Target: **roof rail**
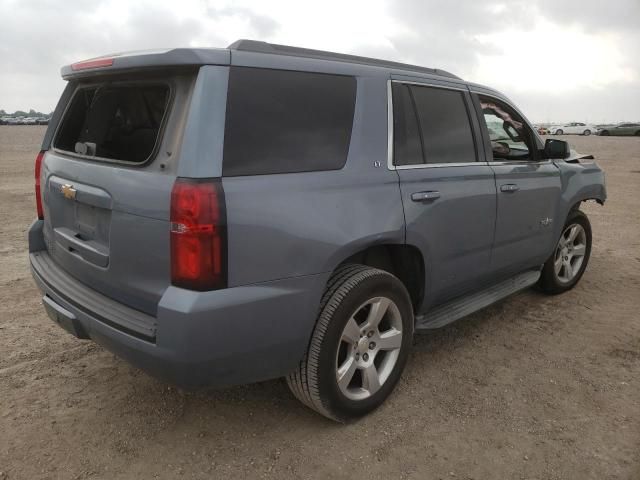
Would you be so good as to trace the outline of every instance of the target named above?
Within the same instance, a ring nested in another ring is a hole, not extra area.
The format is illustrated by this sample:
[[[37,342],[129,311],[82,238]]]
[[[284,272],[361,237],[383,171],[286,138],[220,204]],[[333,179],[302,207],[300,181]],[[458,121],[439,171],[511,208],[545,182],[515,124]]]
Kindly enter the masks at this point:
[[[443,70],[418,66],[396,62],[365,57],[297,47],[275,44],[259,41],[245,39],[241,39],[234,42],[227,47],[230,50],[242,51],[309,58],[362,64],[367,65],[420,72],[456,79],[461,79],[458,76]]]

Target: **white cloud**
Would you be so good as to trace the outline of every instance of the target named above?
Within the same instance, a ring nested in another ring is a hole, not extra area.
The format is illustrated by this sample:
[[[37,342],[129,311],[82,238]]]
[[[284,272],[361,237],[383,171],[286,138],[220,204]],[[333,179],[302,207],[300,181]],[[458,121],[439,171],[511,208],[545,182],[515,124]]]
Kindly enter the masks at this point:
[[[499,87],[507,87],[515,91],[543,91],[561,93],[583,88],[601,89],[614,84],[629,84],[638,80],[637,75],[627,64],[622,50],[621,39],[613,34],[597,34],[586,32],[580,27],[572,26],[561,28],[543,19],[538,19],[531,30],[511,29],[499,32],[477,35],[477,39],[480,43],[494,48],[496,53],[478,55],[478,61],[472,75],[480,82],[491,83]]]
[[[55,0],[0,0],[0,17],[7,20],[0,31],[0,108],[10,110],[35,108],[46,111],[52,110],[64,84],[58,73],[62,65],[112,52],[180,46],[225,46],[239,38],[250,38],[305,47],[372,56],[450,70],[466,79],[488,84],[514,97],[533,120],[578,118],[586,113],[592,117],[620,120],[640,118],[640,58],[636,55],[640,42],[637,26],[640,9],[638,0],[617,0],[603,12],[598,0],[523,0],[479,2],[475,0],[326,0],[314,3],[285,0],[137,0],[81,0],[62,2]]]

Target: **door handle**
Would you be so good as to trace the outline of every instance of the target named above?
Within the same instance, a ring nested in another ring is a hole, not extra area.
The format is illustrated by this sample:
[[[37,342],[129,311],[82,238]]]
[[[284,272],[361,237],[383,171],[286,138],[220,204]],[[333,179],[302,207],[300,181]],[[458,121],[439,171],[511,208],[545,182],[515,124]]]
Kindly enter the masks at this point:
[[[411,197],[412,201],[419,202],[424,202],[434,200],[440,198],[440,192],[436,191],[425,191],[423,192],[417,192],[412,194]]]
[[[501,185],[500,189],[502,192],[511,193],[515,192],[519,190],[519,186],[515,184],[503,184],[505,185]]]

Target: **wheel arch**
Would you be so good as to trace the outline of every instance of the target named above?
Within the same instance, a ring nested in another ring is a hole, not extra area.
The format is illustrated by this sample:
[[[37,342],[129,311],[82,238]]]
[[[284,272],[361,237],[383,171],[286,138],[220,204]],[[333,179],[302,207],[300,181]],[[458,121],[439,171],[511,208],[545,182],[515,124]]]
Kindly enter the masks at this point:
[[[410,296],[414,312],[418,311],[424,300],[425,292],[425,274],[426,266],[424,257],[418,248],[411,245],[395,243],[382,243],[365,246],[345,257],[335,266],[335,270],[348,263],[360,264],[386,271],[397,277],[404,285]]]
[[[567,216],[575,210],[579,210],[581,205],[586,202],[593,201],[597,203],[603,207],[606,197],[602,195],[596,195],[590,194],[592,195],[586,195],[582,198],[578,199],[572,199],[572,203],[570,203],[570,207],[567,211]]]
[[[583,202],[594,201],[603,206],[606,199],[606,194],[602,193],[601,194],[591,193],[585,193],[583,195],[571,198],[570,200],[565,203],[567,208],[563,209],[562,214],[557,225],[557,238],[561,234],[562,226],[571,213],[579,209]]]

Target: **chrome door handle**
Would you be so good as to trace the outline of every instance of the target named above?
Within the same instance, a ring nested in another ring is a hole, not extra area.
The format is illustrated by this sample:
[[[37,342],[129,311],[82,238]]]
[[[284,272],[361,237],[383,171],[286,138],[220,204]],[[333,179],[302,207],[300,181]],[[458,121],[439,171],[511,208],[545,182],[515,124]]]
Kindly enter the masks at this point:
[[[501,185],[500,190],[503,192],[511,193],[519,190],[519,186],[515,184],[503,184],[505,185]]]
[[[436,191],[424,191],[422,192],[417,192],[412,194],[411,197],[412,201],[419,202],[424,202],[434,200],[440,198],[440,192]]]

